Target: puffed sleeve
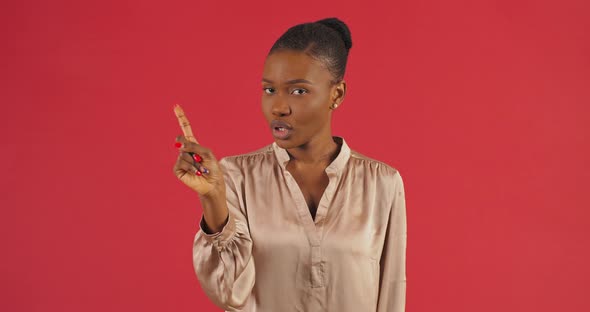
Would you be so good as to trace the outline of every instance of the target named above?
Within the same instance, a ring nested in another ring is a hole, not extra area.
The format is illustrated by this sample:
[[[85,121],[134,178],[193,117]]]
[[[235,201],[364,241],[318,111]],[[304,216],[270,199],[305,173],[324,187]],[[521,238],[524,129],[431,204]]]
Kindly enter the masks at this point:
[[[239,169],[224,158],[219,162],[223,169],[226,186],[226,193],[229,216],[226,224],[220,232],[208,235],[204,230],[206,227],[203,215],[200,221],[200,228],[195,237],[193,247],[193,263],[196,275],[206,295],[218,306],[227,311],[239,311],[245,304],[254,286],[255,278],[254,260],[252,256],[252,240],[250,236],[246,215],[241,208],[236,186],[232,175],[239,174]]]
[[[403,181],[398,170],[394,177],[394,187],[393,185],[394,198],[389,217],[387,231],[384,243],[384,247],[380,261],[380,286],[377,309],[377,312],[404,312],[406,299],[406,255],[407,233],[406,208],[404,188]]]

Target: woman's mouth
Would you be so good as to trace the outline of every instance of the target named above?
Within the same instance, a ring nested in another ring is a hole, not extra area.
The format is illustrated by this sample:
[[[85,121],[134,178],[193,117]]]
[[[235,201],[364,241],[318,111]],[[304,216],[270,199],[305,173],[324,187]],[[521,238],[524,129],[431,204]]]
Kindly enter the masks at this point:
[[[278,139],[284,140],[289,138],[293,130],[282,127],[276,127],[278,128],[273,128],[273,136]]]
[[[271,122],[271,126],[272,132],[274,137],[281,140],[285,140],[289,138],[291,135],[293,131],[293,129],[291,125],[283,121],[278,120],[274,120]]]

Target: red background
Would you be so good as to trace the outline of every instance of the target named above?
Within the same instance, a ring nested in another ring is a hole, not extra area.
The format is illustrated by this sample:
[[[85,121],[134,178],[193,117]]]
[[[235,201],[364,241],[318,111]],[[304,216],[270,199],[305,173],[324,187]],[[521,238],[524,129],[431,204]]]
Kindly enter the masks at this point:
[[[204,296],[192,269],[191,248],[201,210],[196,196],[171,173],[177,152],[172,143],[180,130],[173,113],[173,103],[182,104],[201,143],[213,149],[218,157],[251,151],[273,141],[260,111],[262,65],[269,47],[289,26],[335,15],[350,25],[353,43],[346,77],[350,92],[335,115],[334,134],[345,137],[351,148],[398,168],[404,177],[408,208],[407,311],[589,311],[590,255],[589,171],[590,155],[590,7],[587,1],[403,1],[314,2],[190,1],[17,1],[1,4],[1,125],[0,311],[218,311]]]

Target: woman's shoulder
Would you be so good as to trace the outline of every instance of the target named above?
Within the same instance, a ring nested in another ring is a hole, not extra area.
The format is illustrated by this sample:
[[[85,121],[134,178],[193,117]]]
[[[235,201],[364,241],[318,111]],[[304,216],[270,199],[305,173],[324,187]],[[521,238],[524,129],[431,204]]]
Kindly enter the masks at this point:
[[[272,143],[261,148],[248,152],[240,154],[230,155],[221,158],[220,161],[224,166],[241,166],[246,163],[260,163],[263,159],[273,157]]]
[[[388,176],[395,176],[400,174],[398,168],[385,162],[365,155],[355,150],[351,150],[350,159],[351,166],[361,166],[365,169],[370,171],[374,171]]]

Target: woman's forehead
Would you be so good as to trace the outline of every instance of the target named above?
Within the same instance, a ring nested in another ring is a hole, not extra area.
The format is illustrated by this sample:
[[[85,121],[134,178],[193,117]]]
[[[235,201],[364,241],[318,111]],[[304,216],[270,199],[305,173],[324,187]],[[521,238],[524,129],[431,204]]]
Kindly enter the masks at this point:
[[[265,61],[263,73],[263,80],[265,80],[280,83],[296,79],[303,79],[315,82],[320,82],[331,79],[331,75],[323,63],[303,52],[289,50],[285,51],[279,51],[268,55]]]

